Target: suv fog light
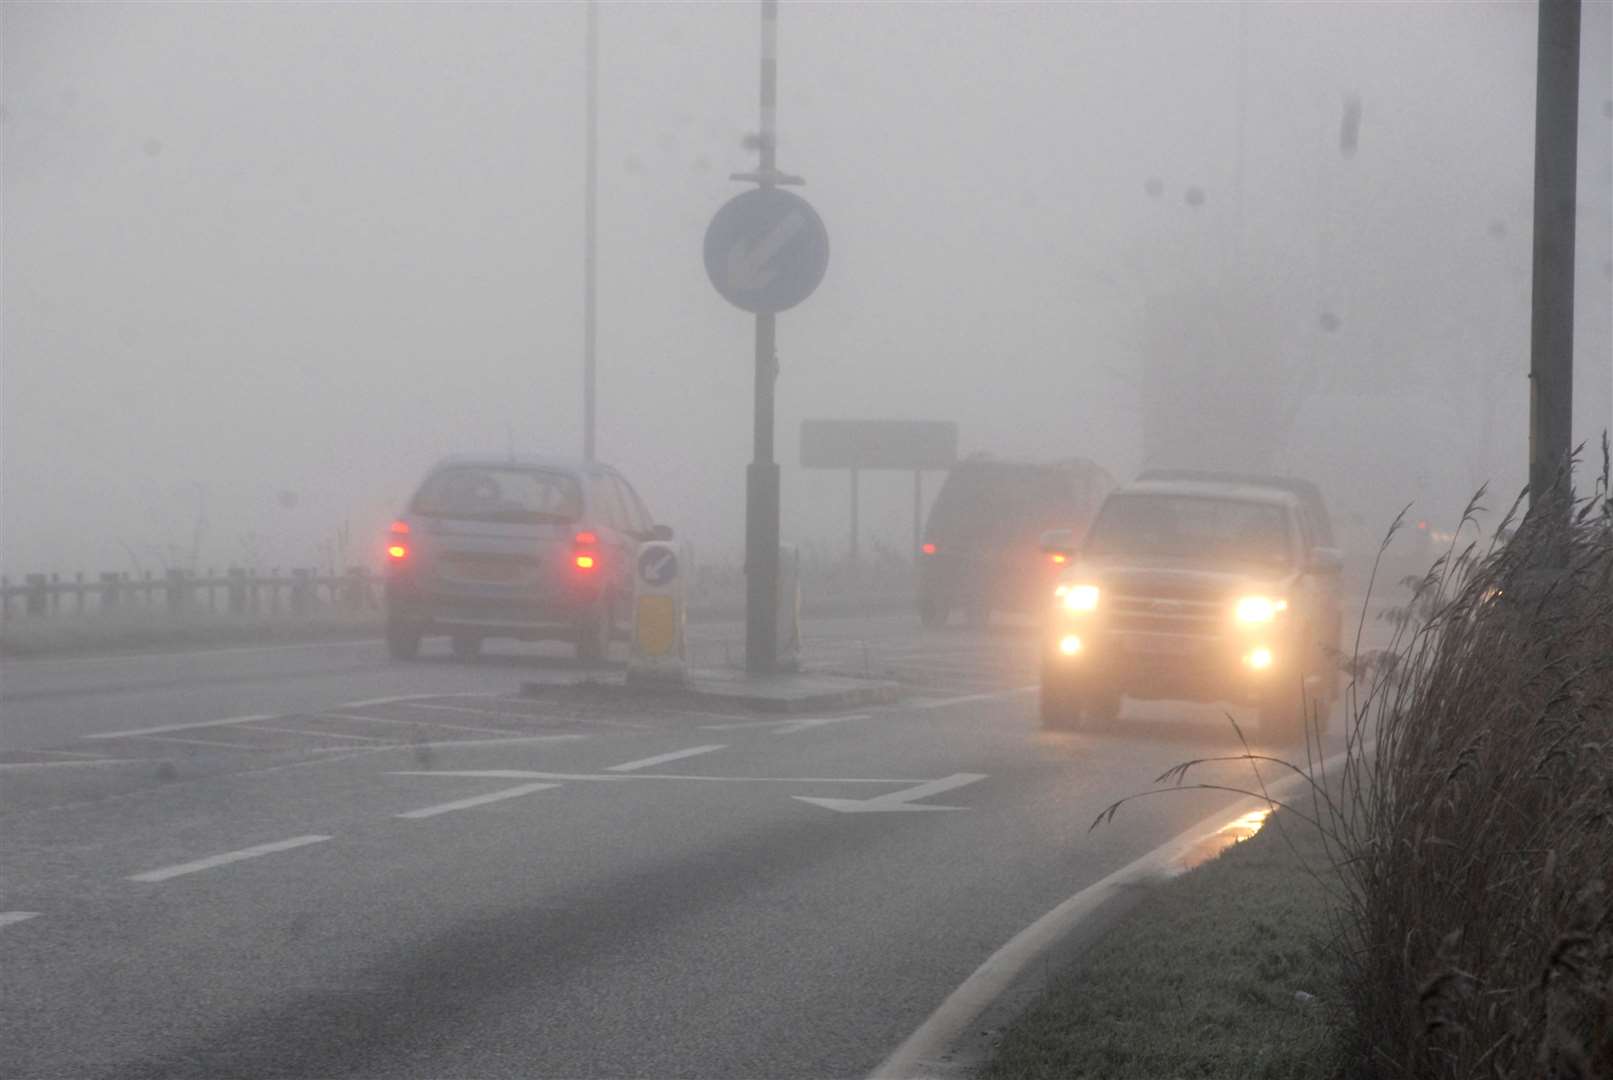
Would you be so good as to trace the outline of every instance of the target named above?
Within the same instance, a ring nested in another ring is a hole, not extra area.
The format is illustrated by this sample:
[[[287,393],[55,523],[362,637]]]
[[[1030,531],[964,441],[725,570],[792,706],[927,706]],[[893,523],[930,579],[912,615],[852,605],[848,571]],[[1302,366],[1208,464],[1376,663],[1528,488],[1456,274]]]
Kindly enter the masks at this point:
[[[1258,670],[1268,669],[1272,666],[1274,658],[1270,649],[1265,647],[1258,647],[1251,651],[1245,658],[1245,662],[1252,668]]]
[[[1073,656],[1079,653],[1082,647],[1082,643],[1079,637],[1073,634],[1063,636],[1059,642],[1059,649],[1062,654],[1066,656]]]

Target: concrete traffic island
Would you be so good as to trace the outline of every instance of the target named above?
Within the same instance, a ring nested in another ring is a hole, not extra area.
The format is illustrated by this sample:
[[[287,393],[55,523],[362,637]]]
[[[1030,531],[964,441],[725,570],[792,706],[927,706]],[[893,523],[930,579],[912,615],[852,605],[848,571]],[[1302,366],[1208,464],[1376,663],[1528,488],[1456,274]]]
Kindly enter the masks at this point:
[[[602,672],[571,680],[523,681],[520,693],[527,698],[585,700],[593,703],[674,704],[705,708],[788,715],[892,703],[898,699],[901,687],[894,682],[803,672],[753,674],[737,669],[690,669],[685,680],[634,680],[619,672]]]

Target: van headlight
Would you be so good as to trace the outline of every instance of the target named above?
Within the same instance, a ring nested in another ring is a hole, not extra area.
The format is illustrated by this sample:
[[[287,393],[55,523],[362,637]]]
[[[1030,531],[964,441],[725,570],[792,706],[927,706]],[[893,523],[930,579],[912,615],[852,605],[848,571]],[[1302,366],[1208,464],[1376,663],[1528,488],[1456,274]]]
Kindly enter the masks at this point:
[[[1061,585],[1063,606],[1067,611],[1081,613],[1094,611],[1098,606],[1100,595],[1098,586],[1090,584],[1078,584],[1065,587]]]
[[[1236,603],[1235,614],[1238,623],[1254,625],[1272,622],[1278,614],[1286,610],[1288,606],[1286,600],[1258,595],[1241,597]]]

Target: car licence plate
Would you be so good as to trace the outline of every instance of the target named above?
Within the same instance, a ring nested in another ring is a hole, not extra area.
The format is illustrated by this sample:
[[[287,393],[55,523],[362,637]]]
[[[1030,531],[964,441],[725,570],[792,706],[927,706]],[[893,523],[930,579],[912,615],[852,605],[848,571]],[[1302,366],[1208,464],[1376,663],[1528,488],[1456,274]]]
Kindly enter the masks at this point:
[[[521,567],[512,560],[500,559],[468,559],[463,558],[454,560],[450,565],[452,576],[464,581],[491,584],[505,584],[517,581],[521,578]]]
[[[1142,655],[1169,656],[1189,656],[1196,653],[1198,642],[1190,638],[1168,635],[1144,635],[1130,635],[1127,639],[1127,647],[1130,652]]]

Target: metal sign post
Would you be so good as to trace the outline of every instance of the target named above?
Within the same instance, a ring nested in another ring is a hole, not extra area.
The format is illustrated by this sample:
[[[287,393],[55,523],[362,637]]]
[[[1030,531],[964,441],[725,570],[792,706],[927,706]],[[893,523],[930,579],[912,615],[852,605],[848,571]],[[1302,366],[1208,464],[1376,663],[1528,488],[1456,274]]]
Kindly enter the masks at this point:
[[[1571,450],[1578,101],[1581,6],[1579,0],[1544,0],[1539,4],[1534,179],[1534,219],[1531,342],[1529,502],[1532,511],[1548,503],[1552,513],[1566,518],[1573,500],[1568,469]]]
[[[828,261],[828,236],[821,219],[807,202],[777,185],[802,183],[800,178],[780,173],[776,167],[776,38],[777,0],[762,0],[759,163],[757,172],[733,176],[759,186],[732,199],[718,211],[706,233],[703,258],[709,278],[725,300],[756,315],[753,460],[747,469],[746,556],[746,668],[764,674],[778,669],[780,492],[779,468],[774,455],[775,386],[777,375],[775,315],[805,300],[822,280]]]

